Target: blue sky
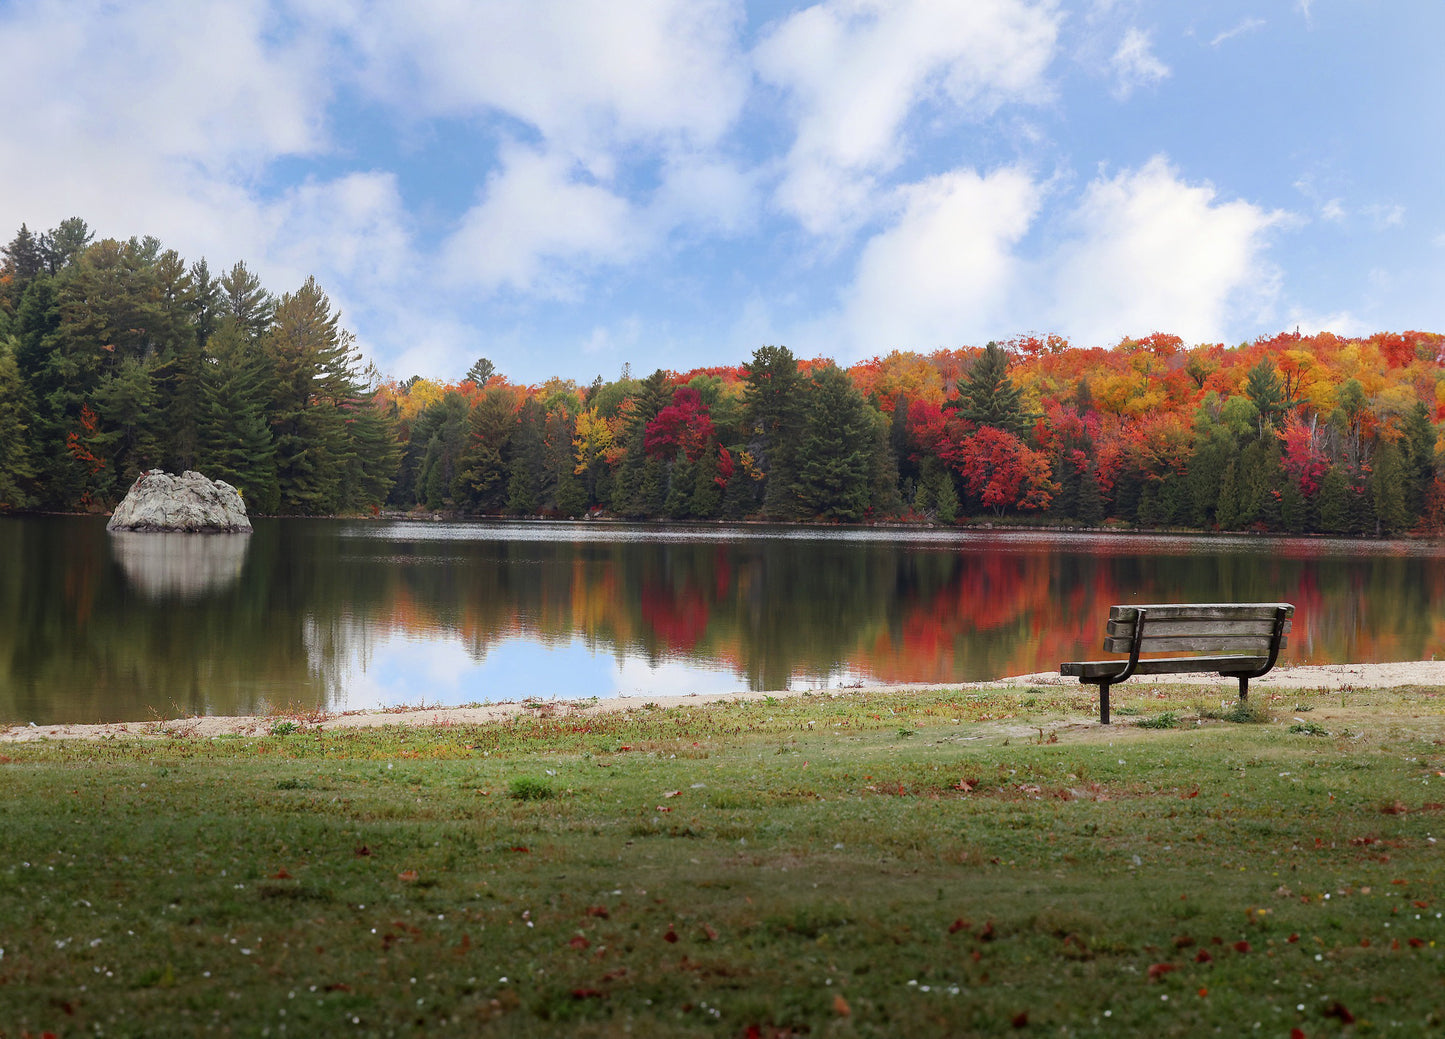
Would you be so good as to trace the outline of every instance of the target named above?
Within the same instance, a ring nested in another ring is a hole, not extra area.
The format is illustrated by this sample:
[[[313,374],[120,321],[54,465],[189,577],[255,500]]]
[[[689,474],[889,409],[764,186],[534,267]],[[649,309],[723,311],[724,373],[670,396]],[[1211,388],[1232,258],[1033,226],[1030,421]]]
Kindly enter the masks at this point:
[[[1174,331],[1190,342],[1236,342],[1298,326],[1306,331],[1445,330],[1445,204],[1439,187],[1445,110],[1445,5],[1433,0],[1216,0],[916,0],[797,3],[696,0],[351,3],[155,0],[0,3],[0,66],[7,70],[6,118],[0,125],[0,230],[42,229],[79,214],[103,235],[154,234],[183,255],[221,269],[242,258],[278,293],[315,274],[382,373],[456,379],[481,355],[517,382],[570,378],[742,362],[764,343],[849,362],[896,349],[958,347],[1032,331],[1063,333],[1078,345],[1112,345],[1122,336]]]

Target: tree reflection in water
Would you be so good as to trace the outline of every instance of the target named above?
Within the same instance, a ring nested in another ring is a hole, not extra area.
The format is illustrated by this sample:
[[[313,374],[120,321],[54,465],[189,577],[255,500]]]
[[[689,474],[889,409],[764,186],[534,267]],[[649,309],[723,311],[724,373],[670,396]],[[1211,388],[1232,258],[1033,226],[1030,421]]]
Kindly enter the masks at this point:
[[[451,524],[264,520],[247,539],[167,535],[106,536],[97,518],[0,518],[0,721],[93,721],[197,713],[252,713],[272,707],[359,708],[393,702],[449,703],[541,697],[779,688],[852,682],[951,682],[1051,670],[1061,661],[1095,653],[1106,607],[1126,602],[1288,600],[1298,607],[1287,663],[1427,659],[1443,649],[1445,553],[1432,544],[1207,538],[724,527],[659,528],[601,524]]]

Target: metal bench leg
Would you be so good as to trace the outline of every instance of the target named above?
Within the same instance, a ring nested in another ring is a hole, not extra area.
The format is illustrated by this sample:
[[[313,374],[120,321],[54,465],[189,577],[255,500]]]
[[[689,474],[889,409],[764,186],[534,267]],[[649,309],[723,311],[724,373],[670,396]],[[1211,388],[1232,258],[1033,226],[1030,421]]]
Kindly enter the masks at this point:
[[[1248,690],[1249,676],[1242,675],[1238,677],[1239,683],[1239,698],[1241,702],[1247,701],[1248,695]]]
[[[1110,724],[1109,703],[1109,696],[1110,682],[1099,682],[1100,712],[1100,716],[1101,724]]]

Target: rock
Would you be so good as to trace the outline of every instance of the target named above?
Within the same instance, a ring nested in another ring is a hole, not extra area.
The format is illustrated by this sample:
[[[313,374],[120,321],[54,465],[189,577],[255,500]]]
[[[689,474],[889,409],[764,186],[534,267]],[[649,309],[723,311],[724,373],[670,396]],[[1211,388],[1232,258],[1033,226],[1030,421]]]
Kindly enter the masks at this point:
[[[213,481],[196,472],[187,471],[178,477],[157,469],[141,474],[107,523],[107,531],[223,533],[249,533],[253,529],[239,492],[222,480]]]

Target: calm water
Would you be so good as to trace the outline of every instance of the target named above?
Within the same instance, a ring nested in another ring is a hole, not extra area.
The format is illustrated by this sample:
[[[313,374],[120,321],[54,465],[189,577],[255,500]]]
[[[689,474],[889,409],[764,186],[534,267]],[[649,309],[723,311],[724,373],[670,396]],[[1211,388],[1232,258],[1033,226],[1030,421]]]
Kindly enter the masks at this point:
[[[1429,659],[1445,647],[1445,546],[1414,543],[872,531],[826,532],[757,527],[671,529],[589,524],[262,521],[251,537],[107,534],[99,518],[0,518],[0,723],[130,720],[201,713],[250,713],[288,706],[339,709],[510,700],[987,679],[1056,668],[1060,661],[1096,655],[1108,605],[1128,602],[1286,600],[1298,606],[1288,662],[1342,662]]]

